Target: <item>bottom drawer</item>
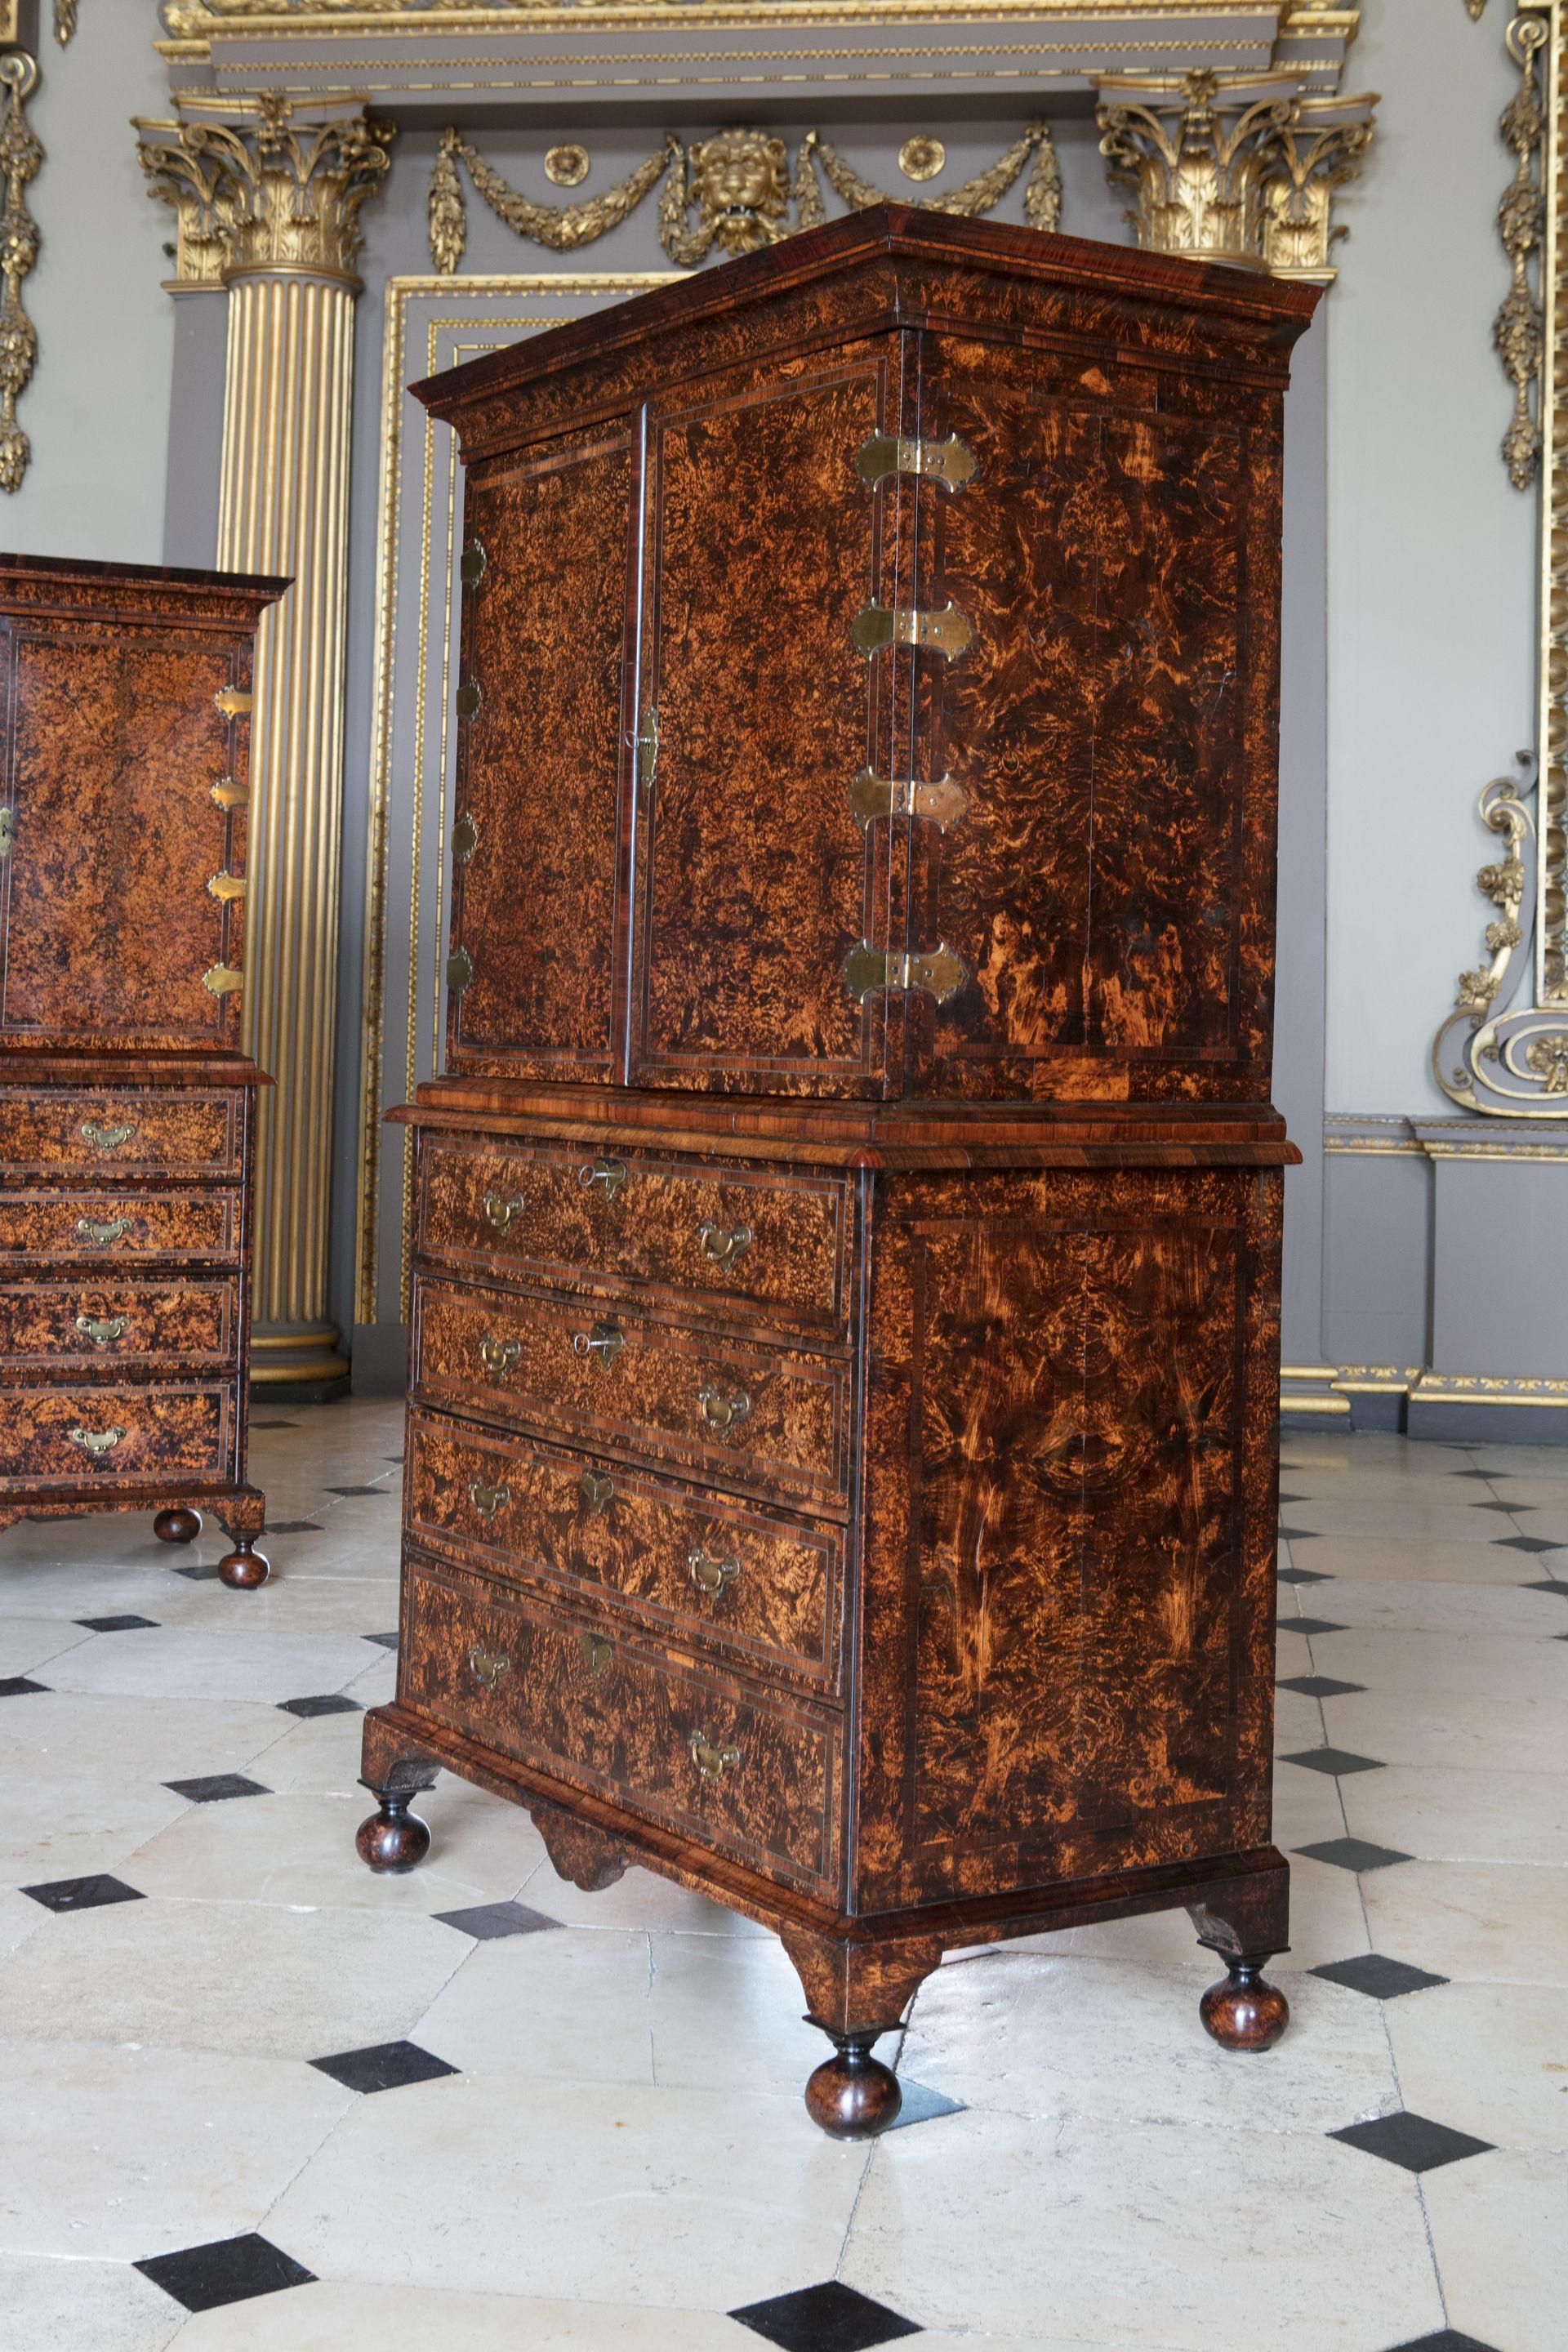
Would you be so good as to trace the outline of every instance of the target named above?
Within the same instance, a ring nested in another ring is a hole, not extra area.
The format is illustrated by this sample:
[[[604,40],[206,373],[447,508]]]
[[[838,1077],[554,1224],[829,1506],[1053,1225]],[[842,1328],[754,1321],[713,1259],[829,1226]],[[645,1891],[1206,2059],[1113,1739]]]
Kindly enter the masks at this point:
[[[86,1480],[162,1482],[173,1478],[220,1478],[229,1470],[234,1450],[236,1391],[233,1381],[196,1387],[52,1387],[0,1396],[0,1486],[79,1484]]]
[[[539,1608],[519,1604],[406,1553],[398,1688],[399,1703],[508,1757],[548,1769],[767,1874],[819,1892],[837,1893],[841,1720],[734,1696],[724,1685]]]

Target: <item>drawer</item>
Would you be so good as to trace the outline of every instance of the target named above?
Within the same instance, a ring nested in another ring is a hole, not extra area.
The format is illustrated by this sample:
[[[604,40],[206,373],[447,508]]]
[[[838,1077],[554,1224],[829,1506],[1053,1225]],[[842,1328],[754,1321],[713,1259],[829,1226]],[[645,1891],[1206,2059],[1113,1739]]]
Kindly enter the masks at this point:
[[[223,1478],[230,1470],[234,1454],[236,1386],[232,1381],[198,1386],[95,1386],[36,1388],[30,1391],[0,1395],[0,1487],[20,1485],[157,1483],[175,1478]]]
[[[239,1296],[237,1279],[199,1282],[75,1284],[49,1282],[0,1283],[0,1364],[105,1363],[122,1359],[226,1364],[234,1358],[237,1345]]]
[[[237,1255],[239,1196],[237,1190],[216,1189],[210,1192],[167,1192],[155,1194],[73,1194],[45,1192],[0,1193],[0,1262],[7,1258],[120,1260],[156,1258],[231,1259]]]
[[[113,1172],[229,1173],[238,1170],[245,1095],[234,1090],[186,1094],[113,1093],[82,1088],[0,1092],[0,1164],[14,1174],[27,1176],[58,1172],[93,1176]]]
[[[845,1534],[837,1526],[792,1521],[724,1496],[537,1444],[487,1437],[459,1424],[415,1412],[408,1425],[407,1524],[422,1541],[458,1551],[489,1576],[591,1587],[594,1601],[743,1671],[790,1671],[829,1687],[836,1682]]]
[[[838,1332],[846,1326],[850,1195],[846,1179],[714,1166],[635,1151],[612,1156],[542,1145],[514,1148],[426,1137],[422,1145],[417,1247],[428,1258],[579,1290],[595,1280],[654,1291],[805,1328]]]
[[[619,1310],[596,1313],[592,1304],[526,1298],[420,1277],[415,1287],[413,1381],[421,1401],[446,1402],[536,1433],[693,1468],[706,1481],[834,1507],[846,1499],[850,1366],[799,1350],[722,1340]]]
[[[829,1893],[837,1885],[841,1719],[735,1695],[722,1682],[647,1654],[589,1624],[563,1617],[440,1570],[411,1551],[405,1557],[398,1690],[400,1703],[508,1758],[550,1770],[773,1876]]]

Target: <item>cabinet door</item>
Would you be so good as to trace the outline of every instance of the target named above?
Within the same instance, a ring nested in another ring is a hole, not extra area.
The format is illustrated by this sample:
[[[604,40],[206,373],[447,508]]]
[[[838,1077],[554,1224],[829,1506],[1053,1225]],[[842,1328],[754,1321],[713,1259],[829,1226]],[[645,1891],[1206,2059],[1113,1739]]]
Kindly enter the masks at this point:
[[[970,488],[934,511],[926,602],[952,597],[973,614],[975,645],[942,681],[942,761],[968,795],[966,813],[943,834],[922,828],[916,894],[928,929],[963,957],[973,982],[937,1011],[930,1089],[972,1095],[1104,1096],[1257,1091],[1250,1013],[1272,900],[1259,860],[1272,853],[1277,576],[1249,565],[1248,538],[1267,522],[1250,478],[1247,432],[1226,414],[1162,414],[1152,385],[1119,384],[1128,405],[957,375],[944,386],[945,419],[973,445],[982,468]]]
[[[452,923],[453,965],[448,971],[448,1054],[452,1070],[605,1080],[616,1076],[619,915],[626,887],[621,862],[623,776],[630,767],[623,699],[638,454],[635,438],[624,433],[547,448],[470,475],[465,498],[466,569]]]
[[[857,453],[879,428],[898,433],[900,338],[839,352],[830,363],[798,362],[651,418],[645,638],[639,721],[646,740],[640,802],[632,1078],[642,1085],[879,1094],[887,1060],[885,1000],[856,1001],[841,977],[846,954],[863,940],[885,947],[890,879],[888,827],[860,828],[848,803],[854,780],[891,730],[898,680],[889,656],[863,656],[851,634],[863,606],[893,600],[895,550],[884,550],[879,502],[856,470]],[[650,753],[657,710],[657,768]]]
[[[235,997],[205,984],[238,962],[238,906],[208,890],[238,847],[231,819],[212,792],[233,768],[231,726],[214,698],[237,674],[232,647],[219,639],[62,626],[6,630],[9,774],[0,790],[10,813],[10,850],[0,861],[0,1032],[29,1037],[96,1036],[121,1043],[226,1043],[233,1034]]]

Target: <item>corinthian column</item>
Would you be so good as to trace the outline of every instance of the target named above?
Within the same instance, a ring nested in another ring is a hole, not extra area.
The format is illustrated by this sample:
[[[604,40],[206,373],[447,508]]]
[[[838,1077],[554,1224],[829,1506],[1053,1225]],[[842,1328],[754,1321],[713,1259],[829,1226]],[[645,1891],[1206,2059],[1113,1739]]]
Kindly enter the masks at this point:
[[[243,1042],[277,1086],[261,1098],[252,1374],[255,1382],[316,1388],[346,1373],[329,1312],[329,1243],[342,806],[353,349],[360,209],[386,173],[391,127],[372,122],[360,100],[313,104],[311,121],[296,121],[287,100],[265,94],[244,110],[226,104],[224,118],[138,125],[152,187],[178,211],[182,273],[187,250],[195,275],[217,270],[228,291],[227,354],[217,562],[220,568],[291,576],[294,586],[265,619],[256,647]]]

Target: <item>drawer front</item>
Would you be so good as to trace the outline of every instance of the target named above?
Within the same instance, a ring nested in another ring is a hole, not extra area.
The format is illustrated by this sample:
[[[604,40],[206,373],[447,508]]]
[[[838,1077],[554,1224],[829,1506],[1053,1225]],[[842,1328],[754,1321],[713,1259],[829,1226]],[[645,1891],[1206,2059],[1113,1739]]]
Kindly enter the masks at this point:
[[[166,1095],[109,1093],[83,1088],[0,1093],[0,1165],[22,1177],[59,1172],[91,1177],[121,1172],[229,1173],[238,1169],[244,1097],[239,1091]]]
[[[722,1312],[728,1307],[807,1329],[839,1332],[847,1321],[849,1196],[847,1180],[708,1166],[637,1152],[612,1155],[541,1146],[502,1150],[491,1144],[426,1138],[422,1151],[418,1246],[429,1258],[577,1289],[595,1280],[664,1291]]]
[[[722,1496],[537,1444],[483,1437],[459,1424],[416,1412],[409,1416],[408,1524],[422,1541],[459,1551],[465,1561],[492,1576],[590,1587],[594,1601],[742,1671],[787,1669],[828,1687],[836,1685],[844,1531],[836,1526],[789,1521]]]
[[[230,1469],[234,1452],[236,1390],[233,1381],[198,1387],[99,1386],[37,1389],[26,1393],[0,1394],[0,1487],[26,1485],[156,1482],[179,1477],[222,1478]]]
[[[34,1193],[0,1194],[0,1262],[7,1258],[102,1260],[109,1263],[152,1258],[231,1259],[238,1254],[238,1192],[216,1189],[209,1192],[166,1192],[155,1195]]]
[[[705,1479],[832,1507],[845,1501],[850,1368],[796,1350],[733,1344],[621,1312],[598,1314],[590,1304],[526,1299],[424,1279],[416,1284],[413,1378],[421,1401],[445,1402],[539,1433],[691,1467]]]
[[[238,1281],[80,1284],[45,1282],[0,1284],[0,1364],[99,1364],[119,1360],[224,1363],[233,1359],[237,1343]]]
[[[650,1656],[585,1623],[575,1623],[439,1570],[412,1553],[406,1557],[398,1690],[401,1703],[509,1758],[552,1770],[770,1875],[830,1892],[837,1878],[841,1720],[734,1696],[710,1678]]]

